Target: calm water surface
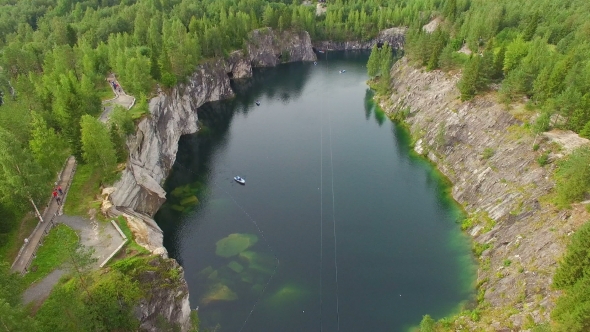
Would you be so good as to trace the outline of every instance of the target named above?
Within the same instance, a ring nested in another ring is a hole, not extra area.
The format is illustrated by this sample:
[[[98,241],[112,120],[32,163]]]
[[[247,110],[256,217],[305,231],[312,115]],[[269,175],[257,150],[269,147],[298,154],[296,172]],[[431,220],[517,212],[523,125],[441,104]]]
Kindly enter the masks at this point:
[[[155,217],[165,234],[165,246],[184,268],[191,295],[191,307],[198,307],[203,327],[220,327],[220,331],[403,331],[419,322],[426,313],[438,318],[452,313],[473,295],[474,268],[467,239],[456,224],[462,215],[444,193],[444,186],[429,164],[409,155],[407,135],[371,105],[371,94],[365,83],[367,53],[331,53],[316,64],[295,63],[255,72],[253,79],[236,85],[237,97],[228,101],[209,104],[198,110],[203,129],[197,134],[181,138],[177,162],[166,185],[169,200]],[[232,181],[235,174],[246,178],[245,186]]]

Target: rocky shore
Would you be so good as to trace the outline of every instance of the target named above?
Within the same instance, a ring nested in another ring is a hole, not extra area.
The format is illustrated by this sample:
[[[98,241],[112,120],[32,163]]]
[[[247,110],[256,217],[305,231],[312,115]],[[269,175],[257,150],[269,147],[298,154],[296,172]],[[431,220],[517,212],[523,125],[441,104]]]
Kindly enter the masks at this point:
[[[582,207],[570,211],[559,211],[545,199],[555,185],[551,177],[556,163],[541,166],[536,160],[546,153],[553,162],[571,150],[571,146],[561,147],[562,139],[569,137],[572,133],[552,132],[537,138],[525,127],[525,123],[534,113],[525,114],[522,105],[512,105],[511,111],[496,101],[494,92],[462,103],[456,84],[460,77],[435,70],[429,72],[413,66],[404,57],[394,65],[391,71],[391,95],[380,100],[381,107],[389,113],[403,119],[415,141],[415,151],[429,159],[452,183],[452,196],[470,214],[470,220],[463,226],[472,238],[474,250],[479,261],[477,278],[478,298],[484,308],[481,320],[476,322],[464,316],[464,323],[472,331],[522,330],[529,324],[549,321],[549,315],[558,293],[551,289],[552,276],[567,243],[567,237],[589,216]],[[569,140],[569,145],[588,144],[588,139]]]

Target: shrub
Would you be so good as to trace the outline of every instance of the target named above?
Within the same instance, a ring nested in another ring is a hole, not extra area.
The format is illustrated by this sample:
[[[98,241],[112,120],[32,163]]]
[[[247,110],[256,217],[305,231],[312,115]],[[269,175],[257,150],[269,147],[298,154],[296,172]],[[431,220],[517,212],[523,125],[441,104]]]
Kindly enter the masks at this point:
[[[544,153],[540,156],[537,158],[537,162],[541,167],[545,166],[548,162],[549,158],[549,153],[545,152],[547,153]]]
[[[483,152],[482,157],[484,159],[488,159],[490,158],[495,154],[495,150],[491,148],[485,148]]]

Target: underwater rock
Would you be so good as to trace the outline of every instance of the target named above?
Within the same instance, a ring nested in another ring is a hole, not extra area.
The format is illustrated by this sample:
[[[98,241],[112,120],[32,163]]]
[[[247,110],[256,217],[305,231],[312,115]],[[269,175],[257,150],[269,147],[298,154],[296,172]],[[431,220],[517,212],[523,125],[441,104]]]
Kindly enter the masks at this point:
[[[197,205],[199,202],[198,198],[196,196],[192,195],[192,196],[187,197],[181,200],[180,203],[182,206],[189,205]]]
[[[228,267],[237,273],[241,273],[244,269],[244,267],[242,265],[235,261],[231,261],[228,265]]]
[[[236,293],[232,291],[229,287],[220,283],[212,285],[208,291],[203,297],[200,302],[202,305],[206,305],[212,302],[217,301],[233,301],[239,299]]]
[[[253,245],[258,241],[258,236],[251,234],[246,234],[234,233],[216,242],[216,255],[228,258],[237,255],[248,248]]]
[[[284,305],[302,300],[306,295],[309,292],[297,285],[292,284],[285,285],[273,294],[267,299],[267,303],[273,306],[284,306]]]

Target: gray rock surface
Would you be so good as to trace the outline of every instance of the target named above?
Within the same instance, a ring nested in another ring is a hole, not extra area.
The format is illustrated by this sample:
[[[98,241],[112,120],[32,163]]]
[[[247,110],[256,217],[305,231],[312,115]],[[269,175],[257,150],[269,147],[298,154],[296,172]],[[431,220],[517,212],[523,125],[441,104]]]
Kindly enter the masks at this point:
[[[107,188],[103,192],[107,197],[103,203],[102,212],[108,215],[121,215],[125,216],[137,242],[156,255],[167,257],[167,253],[163,245],[163,235],[161,230],[151,217],[155,214],[166,199],[166,194],[162,186],[175,161],[180,136],[198,131],[198,122],[197,110],[204,103],[233,97],[234,94],[230,86],[230,78],[252,77],[252,66],[268,67],[284,62],[316,60],[308,33],[277,33],[268,28],[253,31],[250,37],[247,56],[241,51],[234,52],[226,59],[218,59],[199,66],[185,84],[180,84],[169,92],[160,91],[158,96],[150,100],[149,107],[150,115],[139,122],[135,134],[128,137],[129,160],[120,180],[111,188]],[[179,269],[181,273],[178,279],[172,282],[170,287],[162,287],[169,283],[156,273],[152,275],[146,274],[142,283],[152,286],[152,296],[148,299],[144,299],[136,309],[136,315],[142,323],[141,328],[147,331],[159,331],[158,320],[162,318],[181,327],[181,331],[187,331],[190,326],[190,309],[188,288],[184,279],[181,267],[173,260],[157,260],[158,264],[171,264],[170,269]]]
[[[396,63],[392,69],[392,95],[381,101],[382,108],[391,113],[406,112],[406,122],[416,142],[415,150],[435,163],[440,171],[453,183],[452,195],[475,220],[468,231],[476,245],[488,246],[479,259],[477,282],[485,293],[484,300],[491,305],[496,325],[503,328],[520,328],[530,314],[536,322],[549,320],[549,315],[558,294],[551,287],[551,280],[559,258],[564,252],[567,235],[578,226],[583,217],[576,216],[576,210],[565,214],[548,203],[543,203],[543,197],[551,192],[554,186],[551,175],[555,168],[554,163],[541,168],[536,159],[544,153],[554,154],[555,146],[550,140],[542,137],[536,138],[524,126],[521,114],[518,118],[495,101],[493,94],[478,97],[468,102],[461,102],[456,84],[460,75],[449,76],[441,71],[428,72],[411,66],[405,58]],[[470,330],[484,330],[484,326],[472,321]],[[541,147],[536,151],[532,151],[535,143]]]
[[[316,56],[312,48],[310,36],[307,32],[303,31],[299,33],[287,32],[275,32],[270,28],[256,29],[250,35],[250,39],[247,47],[250,60],[253,67],[272,67],[284,62],[309,61],[313,61],[317,60]]]
[[[152,331],[157,332],[162,331],[162,319],[180,328],[180,331],[189,331],[191,326],[190,317],[189,291],[188,286],[184,278],[184,273],[182,268],[174,259],[164,259],[156,257],[147,264],[151,267],[140,273],[138,277],[141,286],[144,290],[148,290],[149,296],[140,300],[139,305],[135,307],[135,317],[140,320],[140,331]],[[178,271],[171,274],[170,271]]]
[[[180,136],[197,132],[197,108],[207,102],[229,98],[234,95],[230,85],[230,81],[225,70],[226,65],[224,60],[218,60],[200,66],[190,78],[186,84],[181,84],[176,87],[168,94],[162,92],[149,103],[150,116],[145,118],[139,123],[135,134],[130,137],[127,142],[129,150],[129,160],[120,180],[115,185],[116,190],[110,195],[112,203],[116,206],[128,207],[134,210],[151,216],[155,214],[165,200],[166,194],[162,186],[175,160]]]
[[[343,42],[323,41],[314,42],[313,46],[318,49],[325,50],[351,50],[370,49],[379,42],[388,42],[395,50],[404,50],[405,36],[407,28],[399,27],[392,28],[381,31],[377,37],[368,41],[347,41]]]

